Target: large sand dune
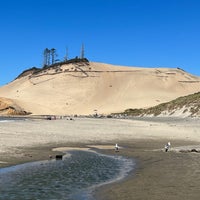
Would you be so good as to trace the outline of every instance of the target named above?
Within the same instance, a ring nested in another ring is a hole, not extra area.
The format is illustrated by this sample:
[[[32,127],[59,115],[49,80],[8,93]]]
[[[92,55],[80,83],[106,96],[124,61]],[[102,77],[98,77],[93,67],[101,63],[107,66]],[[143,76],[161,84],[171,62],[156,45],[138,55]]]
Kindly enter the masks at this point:
[[[107,114],[113,112],[118,112],[123,111],[128,108],[146,108],[165,102],[172,100],[178,97],[198,92],[200,87],[200,78],[187,73],[180,69],[158,68],[148,68],[128,67],[116,66],[105,64],[92,62],[86,63],[81,63],[65,64],[54,68],[50,68],[42,71],[36,74],[28,74],[22,77],[18,78],[12,82],[0,88],[0,97],[3,97],[11,99],[20,107],[24,110],[36,114],[56,114],[60,115],[73,114],[93,114],[96,109],[98,113]]]

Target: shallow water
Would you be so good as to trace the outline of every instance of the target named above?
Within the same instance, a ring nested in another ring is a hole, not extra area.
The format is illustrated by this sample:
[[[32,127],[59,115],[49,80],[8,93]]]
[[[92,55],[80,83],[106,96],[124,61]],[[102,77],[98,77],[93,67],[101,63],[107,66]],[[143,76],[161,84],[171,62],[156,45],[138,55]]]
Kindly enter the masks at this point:
[[[4,117],[0,116],[0,123],[8,122],[15,121],[24,121],[30,119],[26,117]]]
[[[98,186],[122,179],[134,168],[134,161],[117,155],[115,156],[109,156],[87,151],[71,151],[63,160],[57,161],[53,160],[49,161],[36,162],[0,169],[0,200],[35,200],[58,200],[56,199],[63,200],[92,200],[92,191]]]

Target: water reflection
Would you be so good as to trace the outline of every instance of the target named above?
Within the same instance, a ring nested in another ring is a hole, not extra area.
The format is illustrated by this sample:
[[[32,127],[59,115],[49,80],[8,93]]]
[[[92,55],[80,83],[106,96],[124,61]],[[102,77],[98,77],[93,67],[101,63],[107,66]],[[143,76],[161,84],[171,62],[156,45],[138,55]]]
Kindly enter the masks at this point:
[[[76,199],[90,199],[89,192],[91,189],[98,185],[105,184],[123,177],[133,168],[134,164],[133,160],[126,159],[119,156],[116,157],[108,156],[91,152],[81,151],[72,151],[70,156],[65,156],[63,160],[59,161],[50,161],[36,162],[3,169],[0,169],[0,200],[27,200],[32,199],[51,200],[56,199],[62,200],[66,199],[71,200]]]

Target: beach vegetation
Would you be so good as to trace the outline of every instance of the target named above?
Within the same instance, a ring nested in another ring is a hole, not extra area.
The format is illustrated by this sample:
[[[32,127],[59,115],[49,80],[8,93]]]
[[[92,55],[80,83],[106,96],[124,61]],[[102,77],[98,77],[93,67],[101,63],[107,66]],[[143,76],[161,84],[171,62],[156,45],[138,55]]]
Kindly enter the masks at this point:
[[[182,113],[190,112],[192,117],[193,116],[196,115],[200,115],[200,92],[186,96],[180,97],[176,99],[169,102],[159,104],[159,105],[145,109],[136,109],[131,108],[127,109],[123,112],[118,114],[125,116],[143,116],[148,115],[157,116],[161,114],[166,114],[173,115],[177,110],[184,109]]]

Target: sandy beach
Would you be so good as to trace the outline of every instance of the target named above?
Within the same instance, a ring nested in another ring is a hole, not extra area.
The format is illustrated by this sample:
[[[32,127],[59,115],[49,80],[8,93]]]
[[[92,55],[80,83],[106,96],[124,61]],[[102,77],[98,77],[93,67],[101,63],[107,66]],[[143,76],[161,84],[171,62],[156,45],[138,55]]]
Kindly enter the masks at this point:
[[[107,154],[115,154],[114,146],[117,142],[121,148],[118,154],[135,159],[137,164],[135,170],[126,179],[108,186],[100,188],[95,193],[97,199],[106,199],[110,200],[115,199],[170,199],[199,199],[200,194],[198,185],[200,180],[199,166],[200,164],[199,153],[186,152],[192,149],[200,150],[200,134],[200,119],[184,118],[159,118],[129,119],[104,119],[82,118],[76,118],[73,120],[68,120],[64,119],[60,120],[35,120],[4,121],[0,122],[0,166],[3,167],[36,160],[44,160],[48,159],[50,155],[54,156],[57,152],[51,149],[61,147],[92,148]],[[164,146],[169,140],[171,143],[171,149],[166,154],[164,151]]]

